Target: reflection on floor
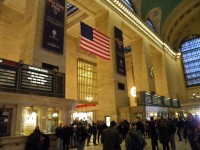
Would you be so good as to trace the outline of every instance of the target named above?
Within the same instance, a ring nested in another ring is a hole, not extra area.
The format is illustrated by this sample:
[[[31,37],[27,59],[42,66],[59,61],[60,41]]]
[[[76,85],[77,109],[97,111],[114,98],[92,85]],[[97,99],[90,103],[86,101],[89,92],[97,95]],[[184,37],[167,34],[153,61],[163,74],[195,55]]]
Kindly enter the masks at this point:
[[[186,143],[183,141],[178,141],[176,138],[176,149],[179,150],[189,150],[191,149],[188,142]],[[102,144],[98,144],[94,146],[93,143],[89,143],[91,144],[89,146],[85,146],[85,149],[83,150],[102,150]],[[150,139],[146,139],[147,143],[147,145],[144,150],[151,150],[151,143]],[[121,145],[122,150],[125,150],[125,143],[123,140],[123,143]],[[163,149],[161,143],[159,143],[159,149],[161,150]],[[69,149],[72,150],[77,150],[75,149]]]

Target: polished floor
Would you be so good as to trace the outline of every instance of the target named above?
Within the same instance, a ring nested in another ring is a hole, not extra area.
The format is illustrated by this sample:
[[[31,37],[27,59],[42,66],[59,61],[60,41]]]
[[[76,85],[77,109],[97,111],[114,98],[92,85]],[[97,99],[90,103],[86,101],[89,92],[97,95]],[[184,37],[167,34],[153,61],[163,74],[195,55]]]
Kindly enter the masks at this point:
[[[176,150],[191,150],[191,149],[188,142],[186,144],[184,141],[180,141],[176,140]],[[91,142],[89,146],[85,146],[85,149],[83,150],[102,150],[102,144],[99,144],[95,146],[94,146]],[[147,144],[144,150],[151,150],[151,144],[150,139],[146,139],[147,143]],[[121,145],[122,150],[125,150],[125,144],[124,141]],[[159,142],[159,149],[161,150],[163,149],[161,144]],[[69,149],[72,150],[77,150],[75,149]]]

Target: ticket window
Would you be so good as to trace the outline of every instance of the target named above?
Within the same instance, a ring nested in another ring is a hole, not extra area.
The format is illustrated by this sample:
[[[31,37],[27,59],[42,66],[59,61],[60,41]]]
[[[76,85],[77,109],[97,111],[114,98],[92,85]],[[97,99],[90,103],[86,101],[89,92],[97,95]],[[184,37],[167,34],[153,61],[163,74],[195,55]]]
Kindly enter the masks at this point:
[[[48,108],[47,121],[47,133],[54,133],[57,126],[58,126],[59,116],[60,116],[59,111],[52,108]]]
[[[25,107],[23,108],[22,119],[22,134],[24,135],[28,135],[32,133],[37,125],[39,125],[38,118],[38,111],[39,113],[38,109],[29,107]]]

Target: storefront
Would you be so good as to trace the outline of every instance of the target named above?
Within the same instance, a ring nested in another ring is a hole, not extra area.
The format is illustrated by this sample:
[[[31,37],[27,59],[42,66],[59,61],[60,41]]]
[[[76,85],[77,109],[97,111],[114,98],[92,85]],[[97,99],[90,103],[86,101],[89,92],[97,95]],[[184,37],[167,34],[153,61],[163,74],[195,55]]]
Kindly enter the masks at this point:
[[[78,104],[77,104],[75,109],[73,113],[72,112],[72,116],[73,120],[82,121],[80,120],[84,121],[88,121],[86,122],[88,123],[96,122],[97,121],[96,117],[97,118],[98,107],[99,106],[94,103],[86,103],[82,104],[80,103]]]

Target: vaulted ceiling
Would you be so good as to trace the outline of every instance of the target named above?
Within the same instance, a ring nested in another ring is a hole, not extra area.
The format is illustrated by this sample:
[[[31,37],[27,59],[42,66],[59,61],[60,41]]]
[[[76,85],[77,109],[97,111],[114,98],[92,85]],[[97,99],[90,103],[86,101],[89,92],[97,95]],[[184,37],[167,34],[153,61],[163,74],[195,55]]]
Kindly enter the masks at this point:
[[[157,30],[156,34],[161,37],[162,40],[166,43],[173,49],[178,52],[178,49],[181,41],[186,37],[190,35],[195,34],[200,35],[200,0],[193,0],[188,2],[188,0],[178,0],[174,1],[164,0],[154,0],[153,2],[148,0],[128,0],[131,1],[135,8],[138,16],[145,21],[146,18],[149,18],[155,26]],[[80,21],[84,20],[85,22],[94,27],[94,17],[105,14],[106,10],[97,3],[96,0],[66,0],[70,3],[79,9],[73,13],[66,18],[67,26],[67,31],[69,35],[76,36],[80,35],[80,30],[79,25]],[[26,8],[28,4],[27,1],[29,0],[0,0],[0,24],[2,24],[2,19],[4,23],[11,23],[19,26],[22,22],[26,22],[28,19],[28,17],[25,17]]]

